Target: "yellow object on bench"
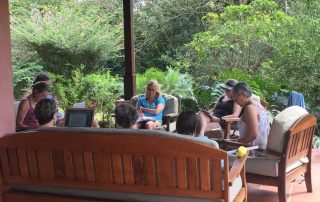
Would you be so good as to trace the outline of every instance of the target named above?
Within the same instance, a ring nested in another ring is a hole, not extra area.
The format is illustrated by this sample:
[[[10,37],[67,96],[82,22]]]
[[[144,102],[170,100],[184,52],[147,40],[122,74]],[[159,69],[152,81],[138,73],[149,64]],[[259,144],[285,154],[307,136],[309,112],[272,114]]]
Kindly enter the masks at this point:
[[[242,146],[241,146],[237,149],[236,154],[236,156],[239,158],[241,158],[245,156],[247,154],[248,150],[246,147]]]

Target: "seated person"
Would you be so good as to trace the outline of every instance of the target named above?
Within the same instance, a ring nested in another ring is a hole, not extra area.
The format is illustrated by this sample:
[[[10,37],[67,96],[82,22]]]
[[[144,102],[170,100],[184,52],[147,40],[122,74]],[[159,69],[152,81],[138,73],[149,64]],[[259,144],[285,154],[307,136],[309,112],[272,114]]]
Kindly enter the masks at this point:
[[[57,108],[54,100],[46,98],[40,101],[36,104],[34,112],[39,124],[39,128],[46,127],[54,127],[56,126],[57,118]]]
[[[247,144],[258,145],[260,149],[265,149],[266,147],[270,126],[268,114],[266,110],[259,102],[255,101],[252,97],[252,93],[251,89],[248,84],[244,82],[240,82],[234,86],[232,90],[233,96],[234,101],[244,109],[244,112],[239,121],[238,125],[240,136],[237,141]]]
[[[206,133],[212,129],[215,128],[225,127],[225,125],[220,125],[221,119],[222,118],[235,118],[239,117],[241,111],[241,107],[235,102],[234,102],[232,98],[232,94],[231,90],[233,86],[237,83],[237,81],[233,79],[228,79],[227,82],[219,86],[224,90],[224,95],[219,98],[214,107],[214,108],[208,111],[210,113],[206,113],[206,111],[201,110],[198,112],[198,116],[199,116],[203,126],[201,130],[201,133]]]
[[[44,82],[39,82],[32,86],[32,93],[21,101],[18,108],[16,122],[16,126],[19,127],[24,127],[35,128],[39,127],[39,125],[38,121],[35,116],[34,111],[36,104],[41,100],[47,97],[49,94],[50,89],[48,84]]]
[[[143,124],[140,124],[143,122],[138,122],[138,128],[153,129],[156,127],[161,126],[162,124],[163,111],[165,107],[165,101],[163,97],[161,95],[160,84],[155,80],[150,80],[147,85],[146,88],[146,93],[145,97],[141,97],[137,102],[137,109],[142,115],[147,121]],[[149,120],[147,118],[149,118],[153,120]]]
[[[33,82],[33,86],[34,85],[39,82],[44,82],[48,84],[50,87],[52,83],[52,82],[51,78],[46,74],[42,73],[38,74],[37,74]],[[57,123],[62,126],[63,124],[63,119],[64,117],[62,113],[58,111],[57,115],[58,121]],[[50,99],[54,99],[56,103],[57,101],[56,97],[52,95],[48,95],[47,98]]]
[[[179,114],[179,115],[176,122],[176,129],[177,133],[184,135],[188,135],[200,138],[206,141],[209,141],[215,144],[218,149],[219,147],[219,146],[217,142],[213,140],[211,140],[201,132],[202,125],[201,121],[198,116],[194,111],[184,111]]]
[[[135,107],[133,105],[125,103],[121,104],[119,104],[115,109],[115,120],[117,127],[122,128],[126,128],[137,129],[137,121],[139,117],[139,114]]]

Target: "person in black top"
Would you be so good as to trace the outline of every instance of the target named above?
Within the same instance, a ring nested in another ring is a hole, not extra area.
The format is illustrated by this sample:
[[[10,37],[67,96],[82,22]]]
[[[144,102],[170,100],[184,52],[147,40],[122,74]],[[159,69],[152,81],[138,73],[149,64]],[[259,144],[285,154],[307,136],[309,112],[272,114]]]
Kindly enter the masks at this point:
[[[220,85],[221,88],[224,89],[224,95],[219,98],[216,103],[213,109],[209,110],[210,111],[201,110],[197,113],[204,127],[201,128],[201,133],[205,134],[215,128],[225,127],[225,125],[221,124],[220,125],[221,119],[222,118],[235,118],[239,117],[241,111],[241,107],[236,103],[233,101],[232,97],[232,93],[231,91],[234,85],[238,83],[237,81],[233,79],[229,79],[225,83]]]

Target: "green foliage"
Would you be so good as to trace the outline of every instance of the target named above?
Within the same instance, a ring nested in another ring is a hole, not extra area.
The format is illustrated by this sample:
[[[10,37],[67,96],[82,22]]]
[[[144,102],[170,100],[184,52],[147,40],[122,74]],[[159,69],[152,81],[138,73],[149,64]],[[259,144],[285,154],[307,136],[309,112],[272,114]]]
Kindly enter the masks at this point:
[[[180,98],[185,98],[189,97],[193,98],[192,88],[192,84],[193,82],[191,77],[187,74],[181,74],[179,71],[172,68],[167,68],[167,71],[163,71],[159,69],[155,68],[149,68],[145,73],[141,74],[137,74],[136,83],[136,88],[137,94],[144,93],[145,93],[146,85],[150,79],[155,79],[160,83],[162,92],[176,96]]]
[[[32,83],[34,79],[34,76],[41,72],[42,72],[43,68],[42,66],[37,63],[39,62],[26,62],[24,65],[20,66],[13,66],[13,70],[14,74],[13,75],[14,95],[16,99],[21,99],[26,91],[31,88]]]
[[[106,70],[111,63],[121,56],[120,52],[123,48],[123,31],[122,20],[115,17],[120,10],[115,10],[111,13],[107,12],[111,5],[98,1],[67,1],[60,4],[29,4],[29,16],[12,16],[12,37],[14,45],[28,47],[30,52],[36,52],[37,57],[41,59],[46,70],[57,73],[71,74],[73,68],[82,65],[89,68],[82,69],[88,73],[96,71]]]
[[[102,120],[107,121],[111,127],[112,125],[112,119],[111,114],[113,114],[115,103],[123,94],[123,87],[121,79],[117,76],[112,76],[110,72],[108,72],[101,74],[92,74],[84,75],[82,72],[81,67],[80,69],[73,71],[71,79],[65,79],[63,75],[51,75],[53,78],[53,94],[57,97],[59,102],[59,106],[63,108],[70,108],[73,104],[85,101],[85,102],[92,101],[95,105],[95,109],[97,113],[102,114]]]

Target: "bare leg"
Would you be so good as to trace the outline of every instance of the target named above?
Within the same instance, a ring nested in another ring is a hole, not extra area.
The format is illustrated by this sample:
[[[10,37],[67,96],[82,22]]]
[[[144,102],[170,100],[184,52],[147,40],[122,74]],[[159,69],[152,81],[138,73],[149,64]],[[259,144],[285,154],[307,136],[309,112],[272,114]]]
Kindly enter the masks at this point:
[[[200,134],[204,134],[214,128],[220,128],[220,124],[217,122],[212,122],[211,118],[206,114],[201,111],[198,112],[198,116],[200,119],[201,123],[201,127]]]

